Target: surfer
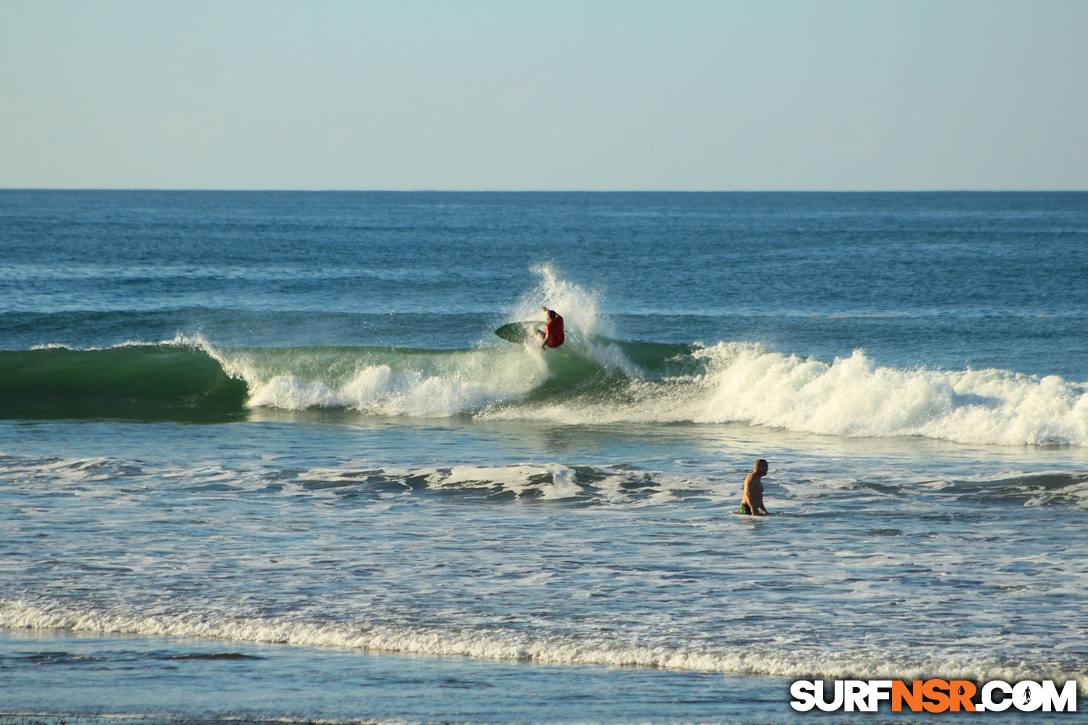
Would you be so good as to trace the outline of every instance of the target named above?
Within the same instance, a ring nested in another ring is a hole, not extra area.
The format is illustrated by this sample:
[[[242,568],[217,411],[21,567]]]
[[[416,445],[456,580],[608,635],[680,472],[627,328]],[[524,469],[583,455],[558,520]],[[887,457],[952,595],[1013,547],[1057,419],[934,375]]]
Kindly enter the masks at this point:
[[[548,347],[556,348],[562,345],[565,340],[563,318],[554,311],[542,306],[542,310],[547,314],[548,321],[544,329],[536,329],[536,334],[541,340],[541,349]]]
[[[753,472],[748,475],[744,482],[743,498],[738,513],[746,515],[754,515],[758,516],[769,515],[763,501],[763,485],[761,479],[768,473],[768,461],[758,458],[755,462]]]

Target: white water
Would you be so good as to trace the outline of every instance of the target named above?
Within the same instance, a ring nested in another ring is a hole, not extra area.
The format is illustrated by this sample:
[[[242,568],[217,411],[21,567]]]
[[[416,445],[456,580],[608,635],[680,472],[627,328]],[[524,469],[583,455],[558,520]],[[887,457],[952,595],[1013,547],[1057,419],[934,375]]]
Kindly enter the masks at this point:
[[[149,432],[148,425],[101,428],[101,441],[80,432],[79,449],[115,450],[113,455],[60,458],[26,453],[0,457],[10,566],[0,608],[0,627],[213,639],[555,664],[630,666],[785,677],[922,677],[1083,680],[1087,623],[1079,600],[1088,577],[1086,545],[1067,534],[1088,505],[1088,475],[1038,473],[1037,464],[1088,467],[1075,453],[978,455],[952,447],[924,448],[816,447],[805,453],[774,450],[774,437],[761,439],[759,452],[773,459],[766,500],[775,516],[762,521],[733,515],[754,428],[732,441],[681,428],[665,441],[651,428],[644,439],[629,429],[616,448],[612,429],[585,429],[577,442],[557,440],[540,449],[541,429],[477,431],[465,446],[461,426],[420,428],[411,454],[383,427],[238,424],[215,428],[222,440],[154,453],[133,440],[140,457],[117,457],[117,441]],[[378,464],[393,450],[410,465]],[[632,454],[659,467],[624,464]]]

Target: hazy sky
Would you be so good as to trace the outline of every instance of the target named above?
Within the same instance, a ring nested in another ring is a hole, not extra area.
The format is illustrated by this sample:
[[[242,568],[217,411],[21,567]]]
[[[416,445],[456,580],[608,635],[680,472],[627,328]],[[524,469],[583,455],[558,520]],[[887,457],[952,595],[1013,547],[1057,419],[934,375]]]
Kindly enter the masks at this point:
[[[542,0],[537,2],[304,0],[293,2],[213,0],[0,0],[0,187],[280,189],[661,190],[1088,189],[1088,1],[828,0],[824,1]]]

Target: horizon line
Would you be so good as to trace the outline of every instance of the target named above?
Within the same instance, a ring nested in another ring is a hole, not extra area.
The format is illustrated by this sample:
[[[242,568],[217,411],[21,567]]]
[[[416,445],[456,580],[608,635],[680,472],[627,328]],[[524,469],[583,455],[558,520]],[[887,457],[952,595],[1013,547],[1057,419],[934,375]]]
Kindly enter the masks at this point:
[[[1086,193],[1088,189],[1067,189],[1059,188],[1037,189],[960,188],[930,189],[654,189],[444,189],[438,188],[392,189],[371,188],[367,189],[333,188],[316,189],[292,188],[142,187],[15,187],[0,187],[0,192],[145,192],[165,193],[170,192],[195,193],[377,193],[400,194],[438,193],[465,194],[828,194],[897,194],[1004,193],[1032,194],[1037,193]]]

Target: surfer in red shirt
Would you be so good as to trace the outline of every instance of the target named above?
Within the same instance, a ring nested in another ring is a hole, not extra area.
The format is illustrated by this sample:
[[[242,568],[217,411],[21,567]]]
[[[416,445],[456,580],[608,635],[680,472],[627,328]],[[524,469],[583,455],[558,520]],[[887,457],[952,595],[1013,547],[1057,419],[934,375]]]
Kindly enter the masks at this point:
[[[548,347],[556,348],[563,344],[565,340],[563,318],[554,311],[542,306],[542,310],[547,314],[548,320],[546,327],[542,330],[536,330],[536,334],[541,340],[541,349]]]

